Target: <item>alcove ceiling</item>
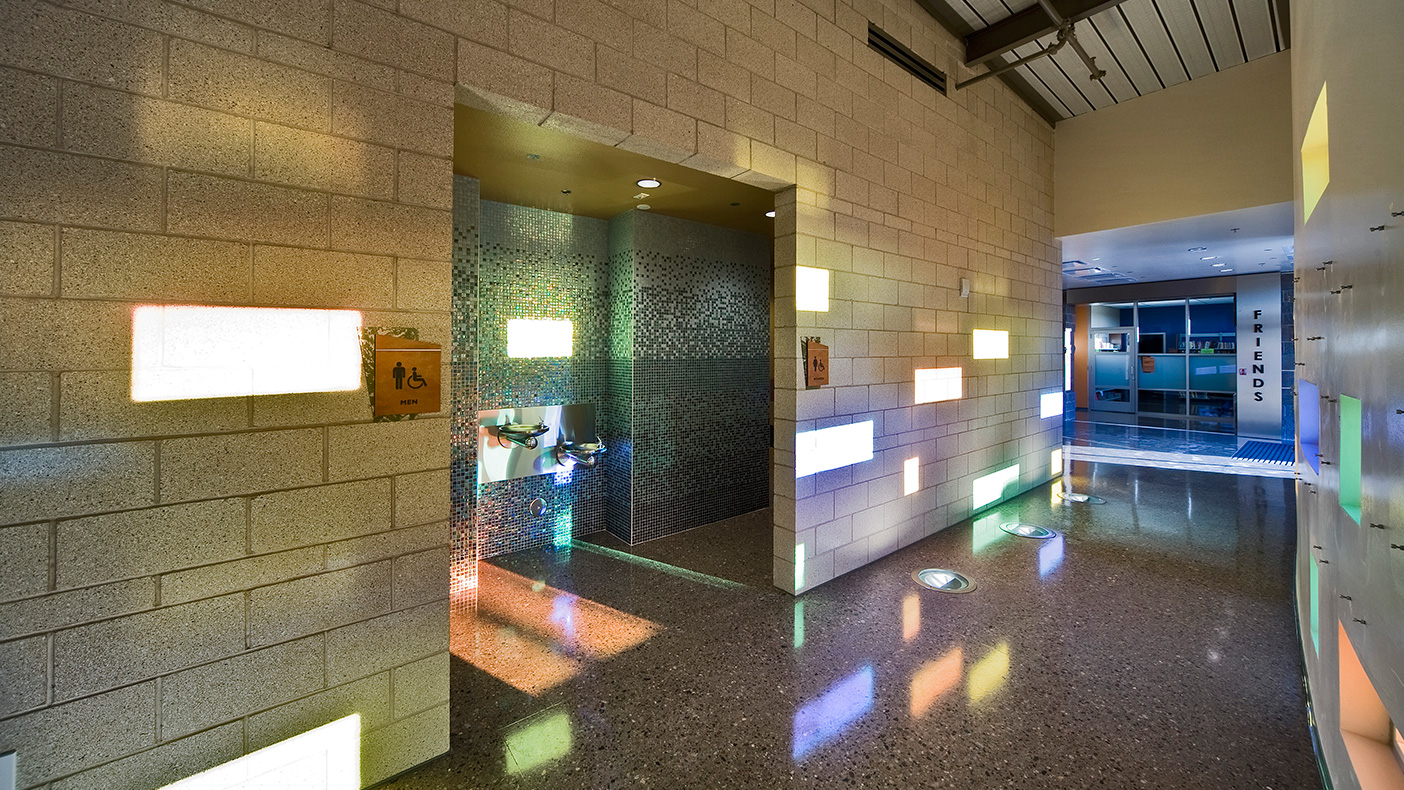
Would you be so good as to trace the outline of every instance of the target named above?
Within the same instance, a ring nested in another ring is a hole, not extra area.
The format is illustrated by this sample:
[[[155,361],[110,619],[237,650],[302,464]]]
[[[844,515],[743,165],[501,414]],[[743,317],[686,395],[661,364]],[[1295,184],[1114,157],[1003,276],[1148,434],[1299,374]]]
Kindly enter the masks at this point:
[[[1073,20],[1077,39],[1107,75],[1096,82],[1072,45],[1007,72],[1005,81],[1051,123],[1142,96],[1148,93],[1285,50],[1289,47],[1288,0],[1048,0],[1063,18]],[[965,42],[967,71],[958,76],[961,81],[1033,54],[1056,41],[1057,26],[1036,0],[918,0],[940,23]]]
[[[1063,289],[1072,289],[1121,284],[1290,271],[1294,261],[1293,202],[1283,203],[1063,237]]]
[[[765,189],[672,163],[462,105],[455,106],[454,173],[480,179],[482,199],[607,220],[644,204],[654,213],[770,236],[774,234],[774,221],[765,214],[774,208],[774,195]],[[657,187],[640,187],[637,181],[652,178],[662,183]]]

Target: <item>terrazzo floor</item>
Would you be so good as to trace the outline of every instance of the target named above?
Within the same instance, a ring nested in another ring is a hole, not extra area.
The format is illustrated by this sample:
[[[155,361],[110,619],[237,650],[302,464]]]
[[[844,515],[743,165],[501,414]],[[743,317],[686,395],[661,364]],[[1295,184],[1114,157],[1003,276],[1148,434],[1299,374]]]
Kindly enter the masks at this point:
[[[1291,597],[1295,513],[1290,480],[1078,463],[1074,485],[1108,499],[1107,505],[1064,504],[1047,485],[794,598],[757,581],[752,563],[719,561],[725,552],[768,559],[771,539],[765,512],[630,549],[604,541],[506,555],[481,564],[477,599],[455,602],[451,752],[384,785],[397,790],[440,788],[1263,788],[1306,790],[1321,787],[1307,732]],[[920,588],[909,574],[923,567],[952,567],[979,582],[970,594],[952,596]],[[997,529],[1007,520],[1046,525],[1062,534],[1049,542],[1013,537]]]
[[[1295,478],[1295,467],[1232,457],[1250,439],[1228,434],[1069,420],[1064,424],[1064,440],[1068,457],[1073,460],[1224,473],[1229,474],[1284,478]]]

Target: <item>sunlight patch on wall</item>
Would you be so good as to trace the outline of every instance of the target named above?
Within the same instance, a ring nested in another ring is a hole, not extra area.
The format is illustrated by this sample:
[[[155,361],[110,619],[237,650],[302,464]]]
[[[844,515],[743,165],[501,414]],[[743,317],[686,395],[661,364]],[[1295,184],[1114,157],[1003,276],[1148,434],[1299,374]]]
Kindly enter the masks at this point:
[[[187,778],[166,786],[161,790],[263,790],[267,788],[306,788],[310,790],[360,790],[360,765],[361,723],[360,714],[352,714]]]
[[[1007,359],[1009,355],[1009,332],[1002,330],[990,330],[974,329],[973,334],[973,358],[978,359]]]
[[[570,320],[511,319],[507,323],[507,357],[512,358],[544,358],[571,357],[573,353],[573,325]]]
[[[802,310],[820,312],[827,312],[829,308],[829,288],[830,274],[827,269],[799,266],[796,269],[796,310]]]
[[[915,403],[920,404],[948,400],[958,399],[962,397],[962,368],[958,367],[949,368],[915,369]]]
[[[260,395],[357,390],[361,385],[360,312],[349,310],[334,310],[176,305],[144,305],[133,309],[131,398],[143,402]]]
[[[820,472],[840,468],[873,459],[873,421],[856,423],[811,431],[796,433],[796,479]]]

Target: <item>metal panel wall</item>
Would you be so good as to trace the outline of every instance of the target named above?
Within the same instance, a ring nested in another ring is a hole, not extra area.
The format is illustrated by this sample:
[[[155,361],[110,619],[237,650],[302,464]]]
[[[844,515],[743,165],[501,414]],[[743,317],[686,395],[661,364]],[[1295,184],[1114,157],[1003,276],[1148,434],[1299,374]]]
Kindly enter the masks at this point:
[[[1328,89],[1329,183],[1309,219],[1303,217],[1301,165],[1297,163],[1296,322],[1300,376],[1319,385],[1320,473],[1299,462],[1299,609],[1311,696],[1323,754],[1336,790],[1362,788],[1341,729],[1359,696],[1341,692],[1342,629],[1393,722],[1404,722],[1404,549],[1404,490],[1404,309],[1404,217],[1394,215],[1404,210],[1404,150],[1399,146],[1398,129],[1404,126],[1404,72],[1399,67],[1399,42],[1404,36],[1404,4],[1391,0],[1340,3],[1333,0],[1301,0],[1293,6],[1293,105],[1295,142],[1300,145],[1324,87]],[[1341,506],[1342,448],[1354,444],[1341,431],[1341,408],[1347,397],[1360,399],[1361,523]],[[1298,436],[1311,433],[1298,419]],[[1312,412],[1299,403],[1298,415]]]

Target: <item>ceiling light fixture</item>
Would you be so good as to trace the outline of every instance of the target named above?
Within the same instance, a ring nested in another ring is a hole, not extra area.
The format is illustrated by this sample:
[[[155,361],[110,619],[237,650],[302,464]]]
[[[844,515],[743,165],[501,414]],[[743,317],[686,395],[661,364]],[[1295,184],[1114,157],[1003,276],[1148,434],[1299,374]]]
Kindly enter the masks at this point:
[[[649,193],[641,192],[632,197],[636,200],[641,200],[649,196]]]
[[[773,210],[766,212],[765,216],[769,218],[773,218],[776,216],[776,212]]]
[[[539,160],[541,158],[539,154],[533,153],[529,153],[525,155],[527,159],[533,161]]]
[[[645,178],[636,181],[637,186],[647,189],[657,188],[661,186],[661,181],[653,178]]]
[[[1227,273],[1235,271],[1232,269],[1221,269],[1221,273]]]
[[[647,210],[651,209],[651,205],[643,203],[641,203],[636,206],[637,209],[642,210]]]
[[[1207,251],[1207,247],[1194,247],[1186,250],[1190,252]]]
[[[1200,258],[1202,259],[1200,260],[1207,261],[1211,260],[1215,260],[1220,256],[1205,256]]]

